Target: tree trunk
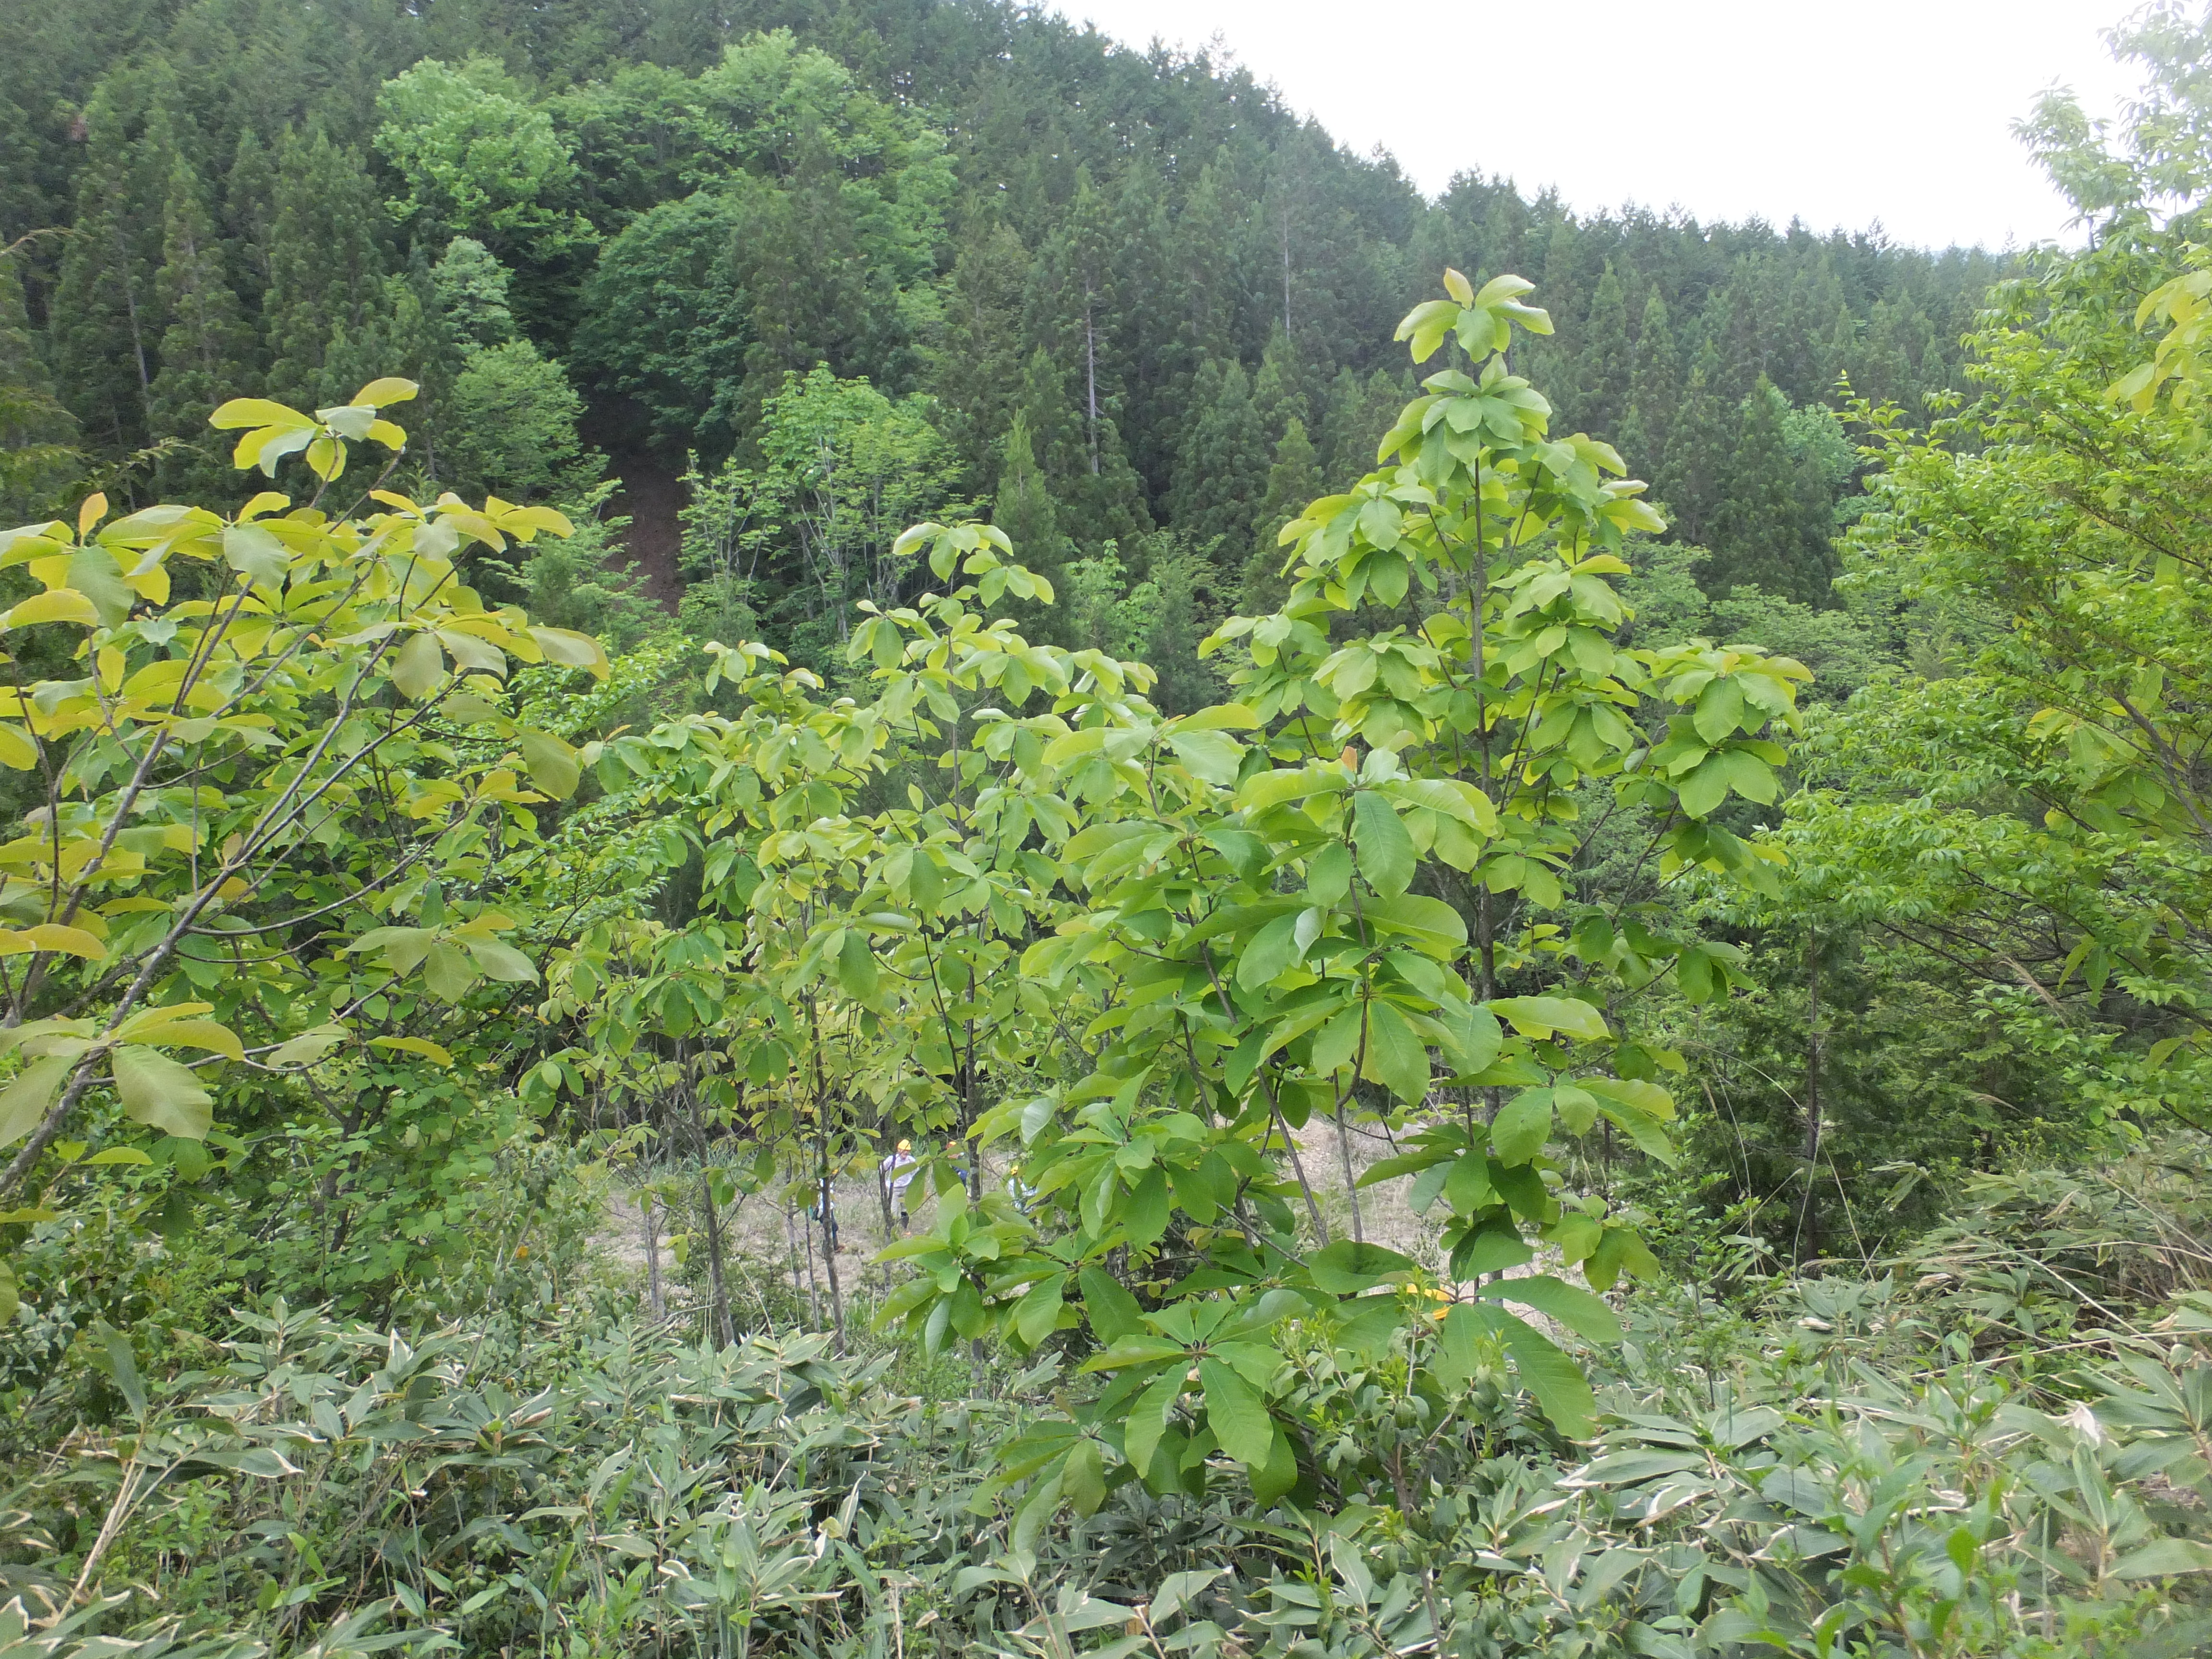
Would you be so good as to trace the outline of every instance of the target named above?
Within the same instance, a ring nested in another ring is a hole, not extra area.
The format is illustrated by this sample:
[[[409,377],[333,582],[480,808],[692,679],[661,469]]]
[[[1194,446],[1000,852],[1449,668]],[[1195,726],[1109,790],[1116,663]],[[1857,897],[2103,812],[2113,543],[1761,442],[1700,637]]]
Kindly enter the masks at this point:
[[[1814,1196],[1818,1163],[1822,1152],[1822,1110],[1820,1097],[1821,1049],[1819,939],[1816,931],[1808,934],[1807,959],[1808,1006],[1804,1111],[1805,1132],[1803,1152],[1806,1185],[1800,1224],[1800,1261],[1819,1257],[1820,1245],[1820,1215]]]
[[[822,1322],[819,1283],[816,1272],[812,1222],[811,1218],[802,1237],[805,1255],[809,1308],[809,1328],[818,1328]]]
[[[146,347],[143,337],[137,299],[130,270],[130,255],[118,222],[115,228],[113,239],[117,251],[118,282],[125,301],[127,320],[131,337],[142,401],[149,440],[160,436],[154,430],[154,414],[150,396],[151,376],[149,367]]]
[[[681,1085],[700,1164],[701,1195],[708,1235],[711,1326],[723,1346],[734,1341],[733,1326],[726,1294],[724,1246],[714,1193],[708,1140],[687,1068],[684,1073]],[[684,1058],[679,1044],[679,1065]]]
[[[1085,304],[1086,399],[1091,475],[1097,477],[1100,472],[1100,456],[1097,425],[1098,416],[1097,406],[1095,334],[1092,315],[1092,295],[1086,288]]]
[[[841,1358],[846,1351],[841,1285],[838,1272],[835,1215],[825,1148],[817,1188],[820,1209],[824,1272],[830,1295],[836,1346]]]
[[[790,1205],[787,1198],[781,1207],[786,1227],[791,1285],[795,1301],[802,1288],[799,1244]],[[811,1264],[807,1276],[811,1280]]]
[[[1343,1097],[1340,1096],[1335,1107],[1335,1123],[1343,1178],[1349,1202],[1352,1235],[1355,1241],[1364,1243],[1364,1238],[1363,1220],[1350,1147]]]
[[[702,1164],[701,1175],[702,1200],[705,1212],[709,1255],[709,1273],[713,1323],[721,1346],[726,1346],[735,1340],[724,1276],[724,1250],[711,1171]]]
[[[648,1188],[642,1195],[641,1204],[643,1241],[647,1268],[649,1304],[653,1318],[657,1321],[665,1317],[665,1301],[660,1267],[656,1195]]]

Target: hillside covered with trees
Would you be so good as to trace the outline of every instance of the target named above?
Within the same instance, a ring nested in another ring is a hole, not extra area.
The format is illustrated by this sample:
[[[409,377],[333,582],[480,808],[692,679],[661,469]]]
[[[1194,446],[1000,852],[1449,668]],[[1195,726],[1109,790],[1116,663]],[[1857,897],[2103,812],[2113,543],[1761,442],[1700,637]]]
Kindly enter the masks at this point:
[[[1583,216],[1472,170],[1432,202],[1210,58],[1138,52],[996,0],[386,4],[384,0],[63,0],[0,11],[0,1658],[432,1655],[1217,1659],[2149,1659],[2212,1644],[2212,567],[2203,548],[2212,485],[2212,17],[2154,5],[2114,39],[2147,89],[2113,125],[2048,95],[2020,132],[2087,228],[2085,246],[1996,256],[1644,213]]]
[[[1929,255],[1861,235],[1697,223],[1637,210],[1584,218],[1473,171],[1428,203],[1383,159],[1350,155],[1237,69],[1121,47],[1058,19],[990,3],[513,8],[488,4],[191,5],[68,0],[0,20],[0,240],[29,235],[0,276],[0,376],[58,396],[43,434],[112,468],[118,500],[230,487],[203,422],[220,395],[245,389],[312,408],[391,371],[421,382],[417,441],[432,477],[465,495],[581,504],[597,477],[635,477],[653,549],[675,550],[670,481],[694,460],[736,528],[695,532],[682,550],[696,607],[737,607],[813,661],[889,538],[908,520],[974,504],[1014,520],[1041,571],[1090,560],[1155,657],[1188,654],[1172,617],[1194,611],[1208,621],[1275,594],[1273,533],[1322,482],[1361,470],[1413,382],[1386,343],[1406,299],[1445,267],[1537,281],[1559,331],[1528,354],[1568,428],[1613,434],[1687,542],[1711,551],[1701,580],[1826,604],[1838,502],[1856,495],[1856,459],[1832,421],[1838,385],[1910,407],[1958,380],[1959,343],[2000,262],[1976,252]],[[823,536],[793,498],[792,453],[823,422],[870,430],[844,470],[895,469],[898,492]],[[842,387],[783,410],[777,394],[821,367]]]

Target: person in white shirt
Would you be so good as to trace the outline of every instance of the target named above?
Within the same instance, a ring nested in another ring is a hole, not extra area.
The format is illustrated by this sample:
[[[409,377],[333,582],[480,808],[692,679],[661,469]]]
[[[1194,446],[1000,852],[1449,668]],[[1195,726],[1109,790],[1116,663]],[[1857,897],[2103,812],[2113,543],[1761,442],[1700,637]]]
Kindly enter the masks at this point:
[[[881,1177],[886,1183],[892,1208],[896,1211],[899,1229],[902,1234],[908,1227],[909,1217],[906,1204],[906,1193],[918,1171],[919,1164],[912,1152],[910,1141],[902,1139],[892,1154],[883,1159],[879,1167]]]

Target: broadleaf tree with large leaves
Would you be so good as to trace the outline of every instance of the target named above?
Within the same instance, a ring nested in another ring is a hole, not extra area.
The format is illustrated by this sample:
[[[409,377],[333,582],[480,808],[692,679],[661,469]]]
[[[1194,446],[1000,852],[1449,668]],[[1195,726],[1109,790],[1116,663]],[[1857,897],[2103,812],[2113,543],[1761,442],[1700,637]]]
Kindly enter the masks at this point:
[[[1445,1396],[1501,1355],[1563,1431],[1588,1431],[1592,1399],[1576,1364],[1516,1305],[1600,1338],[1614,1320],[1594,1290],[1523,1267],[1546,1247],[1594,1288],[1652,1263],[1627,1219],[1568,1189],[1555,1146],[1604,1123],[1664,1157],[1671,1054],[1626,1034],[1638,993],[1668,977],[1692,1000],[1726,994],[1734,961],[1726,946],[1665,933],[1656,915],[1577,903],[1565,878],[1601,822],[1624,813],[1644,826],[1656,879],[1696,869],[1769,884],[1771,860],[1716,820],[1732,798],[1773,801],[1802,667],[1748,647],[1619,650],[1620,546],[1659,522],[1605,445],[1548,434],[1548,406],[1505,362],[1513,330],[1549,326],[1516,278],[1474,289],[1452,272],[1448,292],[1407,320],[1418,359],[1458,348],[1384,443],[1382,468],[1290,525],[1293,586],[1277,616],[1231,621],[1212,644],[1240,651],[1236,702],[1167,720],[1146,700],[1143,667],[1026,642],[989,607],[1050,594],[990,528],[920,526],[900,546],[956,585],[857,624],[848,654],[874,676],[877,701],[819,703],[754,650],[743,719],[704,714],[654,742],[675,754],[708,732],[718,753],[694,775],[710,869],[744,870],[726,913],[745,930],[735,964],[775,988],[770,1023],[817,1037],[787,1048],[815,1116],[787,1115],[788,1157],[820,1170],[826,1105],[874,1090],[876,1126],[950,1132],[968,1178],[942,1182],[937,1225],[885,1253],[916,1270],[878,1312],[934,1346],[994,1336],[1024,1352],[1073,1330],[1094,1386],[1006,1449],[1003,1480],[1026,1484],[1025,1526],[1133,1478],[1164,1492],[1200,1485],[1218,1451],[1272,1499],[1315,1478],[1273,1334],[1285,1319],[1325,1322],[1349,1345],[1376,1349],[1412,1322],[1431,1389]],[[1413,1173],[1419,1206],[1449,1208],[1443,1282],[1363,1235],[1358,1185]],[[1336,1182],[1302,1129],[1332,1124],[1351,1236],[1329,1221]],[[1348,1138],[1362,1128],[1396,1138],[1400,1154],[1358,1175]],[[980,1178],[988,1155],[1010,1164],[1004,1191]]]
[[[0,848],[0,1047],[11,1069],[0,1091],[0,1195],[20,1200],[5,1220],[26,1227],[63,1213],[78,1176],[95,1165],[168,1164],[188,1187],[214,1156],[243,1157],[239,1113],[281,1120],[275,1163],[294,1165],[325,1255],[370,1212],[420,1239],[435,1223],[392,1212],[399,1182],[378,1169],[374,1196],[355,1202],[364,1158],[423,1145],[419,1127],[396,1121],[414,1073],[451,1066],[453,1012],[479,986],[537,979],[500,894],[514,889],[512,860],[538,840],[538,811],[575,789],[580,757],[567,740],[518,719],[510,673],[544,663],[608,672],[597,642],[485,604],[463,578],[465,552],[570,529],[550,509],[445,498],[423,505],[373,484],[338,510],[349,451],[370,445],[398,460],[406,434],[384,411],[413,396],[412,383],[387,378],[311,415],[264,399],[234,399],[215,412],[214,425],[240,433],[234,460],[274,480],[286,465],[306,471],[307,501],[265,489],[232,514],[165,504],[112,519],[97,495],[75,517],[0,532],[0,570],[18,589],[3,618],[11,681],[0,697],[0,762],[14,773],[18,832]]]

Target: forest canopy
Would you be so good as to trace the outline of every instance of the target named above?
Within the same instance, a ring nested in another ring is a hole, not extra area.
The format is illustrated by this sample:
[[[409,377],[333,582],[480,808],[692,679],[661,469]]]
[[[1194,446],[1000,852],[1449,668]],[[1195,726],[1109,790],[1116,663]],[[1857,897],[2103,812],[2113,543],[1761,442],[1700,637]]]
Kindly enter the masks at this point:
[[[1273,598],[1273,533],[1322,480],[1362,470],[1413,380],[1376,343],[1441,268],[1535,280],[1559,329],[1528,355],[1568,429],[1607,432],[1632,456],[1716,594],[1746,586],[1825,605],[1859,464],[1832,419],[1839,386],[1911,410],[1958,380],[1959,342],[2001,261],[1974,252],[1929,255],[1864,234],[1698,222],[1640,210],[1586,216],[1473,171],[1429,202],[1386,159],[1355,157],[1232,64],[1123,47],[1055,17],[991,4],[527,9],[471,3],[336,5],[305,26],[282,0],[175,8],[77,0],[0,21],[1,244],[23,238],[0,277],[0,379],[58,388],[46,433],[115,472],[118,499],[230,489],[201,422],[219,396],[245,389],[313,408],[385,372],[419,381],[417,461],[441,486],[575,507],[600,477],[630,482],[631,541],[676,581],[708,576],[708,553],[678,543],[672,476],[764,467],[768,408],[788,376],[827,371],[911,404],[944,444],[929,467],[949,499],[1023,501],[1038,569],[1118,567],[1118,599],[1147,585],[1214,618]],[[827,618],[802,532],[763,512],[743,578],[747,614],[815,665]],[[1159,635],[1152,653],[1182,659],[1192,642]]]

